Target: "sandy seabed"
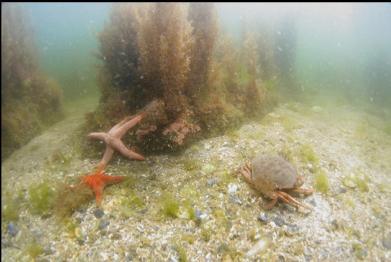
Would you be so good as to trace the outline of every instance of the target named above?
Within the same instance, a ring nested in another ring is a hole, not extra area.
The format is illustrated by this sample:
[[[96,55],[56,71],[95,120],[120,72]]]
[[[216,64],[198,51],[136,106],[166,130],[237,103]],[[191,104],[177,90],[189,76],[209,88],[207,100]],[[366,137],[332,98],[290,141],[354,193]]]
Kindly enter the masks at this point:
[[[101,210],[97,211],[94,201],[76,211],[71,218],[72,227],[62,225],[54,216],[38,216],[30,213],[28,191],[29,187],[44,181],[63,181],[92,171],[99,159],[83,159],[74,145],[75,133],[84,120],[82,112],[75,110],[65,119],[31,141],[2,163],[2,194],[24,192],[25,199],[17,221],[2,221],[2,261],[31,261],[31,243],[43,247],[34,260],[41,261],[355,261],[391,261],[391,136],[384,131],[384,120],[349,106],[310,106],[297,103],[281,104],[260,121],[254,121],[224,135],[199,141],[179,154],[149,156],[145,162],[129,161],[116,155],[106,171],[110,174],[128,176],[132,182],[108,187],[105,192]],[[258,203],[259,196],[234,174],[241,165],[257,154],[281,154],[288,158],[305,179],[304,188],[315,188],[315,193],[307,197],[296,196],[298,200],[313,207],[313,211],[297,210],[280,202],[271,210],[266,212],[261,206],[269,201],[263,197]],[[176,219],[165,214],[166,194],[171,194],[173,204],[178,206]],[[328,187],[324,193],[319,192],[322,175],[327,177]],[[52,161],[53,152],[63,155],[66,161]]]

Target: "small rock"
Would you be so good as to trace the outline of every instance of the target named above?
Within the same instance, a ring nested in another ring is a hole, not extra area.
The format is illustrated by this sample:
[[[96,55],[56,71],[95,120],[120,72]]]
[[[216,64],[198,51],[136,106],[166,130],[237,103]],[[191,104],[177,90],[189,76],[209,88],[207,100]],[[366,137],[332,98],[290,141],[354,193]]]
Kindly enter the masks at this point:
[[[231,194],[229,196],[230,201],[236,204],[241,205],[242,205],[242,202],[237,195]]]
[[[269,217],[266,215],[268,214],[262,213],[258,216],[258,221],[259,221],[265,224],[269,222]]]
[[[95,209],[93,213],[95,217],[99,219],[99,218],[103,217],[104,213],[104,211],[98,208],[96,209]]]
[[[205,213],[204,215],[200,210],[196,209],[195,210],[195,215],[196,219],[200,221],[201,220],[205,217]]]
[[[347,192],[347,190],[343,187],[339,187],[337,190],[337,194],[343,194]]]
[[[102,230],[106,229],[109,224],[109,221],[105,220],[101,220],[99,223],[99,229]]]
[[[306,255],[305,253],[304,257],[306,261],[311,261],[312,259],[312,255]]]
[[[18,229],[12,222],[10,222],[7,227],[8,231],[9,234],[13,237],[15,237],[17,234],[19,230]]]
[[[217,184],[217,179],[215,178],[211,178],[210,180],[209,178],[207,182],[208,186],[213,186]]]
[[[281,217],[276,216],[272,219],[273,221],[276,225],[281,227],[282,226],[286,223],[285,222]]]
[[[335,219],[333,221],[332,219],[331,225],[333,230],[338,230],[342,228],[343,228],[343,222],[339,220]]]
[[[233,183],[230,183],[228,186],[228,192],[229,194],[233,194],[236,193],[237,189],[238,189],[238,185]]]
[[[287,225],[284,231],[287,236],[293,236],[299,232],[299,227],[297,225],[293,224],[294,225],[288,224],[290,225]]]
[[[383,247],[387,249],[391,249],[391,232],[390,232],[385,236],[383,237],[382,241]]]

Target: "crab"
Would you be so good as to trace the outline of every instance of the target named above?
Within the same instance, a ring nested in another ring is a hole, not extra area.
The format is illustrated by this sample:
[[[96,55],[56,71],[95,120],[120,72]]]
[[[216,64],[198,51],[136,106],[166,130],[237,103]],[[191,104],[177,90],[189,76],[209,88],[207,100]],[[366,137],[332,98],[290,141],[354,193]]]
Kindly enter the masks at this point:
[[[279,156],[269,156],[259,155],[252,160],[253,161],[247,163],[239,170],[239,174],[241,174],[246,182],[253,188],[272,200],[264,207],[267,209],[272,209],[279,199],[297,208],[302,207],[312,210],[312,208],[296,200],[288,193],[292,192],[301,193],[305,195],[309,195],[313,193],[313,189],[307,189],[301,188],[304,182],[303,177],[298,175],[296,170],[291,163]]]

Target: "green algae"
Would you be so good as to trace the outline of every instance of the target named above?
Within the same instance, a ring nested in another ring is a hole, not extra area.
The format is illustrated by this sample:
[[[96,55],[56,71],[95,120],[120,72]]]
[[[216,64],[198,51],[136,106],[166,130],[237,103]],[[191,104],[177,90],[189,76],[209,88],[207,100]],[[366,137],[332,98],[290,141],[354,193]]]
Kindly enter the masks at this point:
[[[326,174],[323,170],[319,170],[315,176],[315,186],[316,190],[326,195],[329,190],[329,183],[328,178]]]
[[[361,174],[357,174],[353,175],[345,176],[346,177],[342,178],[342,184],[346,187],[353,188],[357,188],[359,191],[364,192],[368,192],[369,190],[368,181],[369,183],[369,177]]]
[[[197,202],[197,201],[199,198],[201,193],[200,191],[196,191],[194,186],[189,184],[185,184],[187,185],[184,185],[180,192],[180,196],[185,199],[187,199],[192,202]]]
[[[216,221],[216,225],[217,224],[223,228],[226,232],[230,232],[229,231],[232,225],[231,221],[230,221],[226,215],[224,210],[219,208],[218,208],[213,211],[213,215]]]
[[[356,258],[360,260],[363,260],[365,258],[366,254],[366,253],[364,249],[362,244],[358,243],[353,243],[352,246],[353,252]]]
[[[240,139],[240,136],[237,130],[232,128],[228,129],[225,133],[225,134],[231,141],[236,142]]]
[[[293,152],[290,147],[285,144],[280,152],[280,155],[285,159],[290,162],[293,162],[294,158],[294,156]]]
[[[185,234],[183,235],[182,236],[182,240],[188,242],[189,244],[193,244],[195,242],[195,238],[193,234]]]
[[[126,179],[122,182],[121,183],[120,185],[119,183],[119,187],[128,189],[129,188],[133,188],[138,184],[139,180],[139,179],[134,176],[126,176]]]
[[[343,200],[344,204],[347,206],[351,208],[355,208],[356,204],[355,206],[355,203],[352,198],[348,197],[345,197]]]
[[[131,217],[134,213],[136,211],[141,209],[145,207],[145,203],[144,201],[139,195],[132,191],[128,191],[130,192],[126,192],[126,196],[123,196],[121,199],[119,209],[123,217]]]
[[[53,198],[54,199],[53,204],[53,211],[57,218],[61,219],[65,219],[69,217],[78,209],[83,206],[87,204],[94,199],[94,195],[92,190],[88,187],[83,185],[79,185],[73,188],[63,183],[58,183],[55,190]]]
[[[24,200],[23,192],[21,190],[18,195],[16,197],[12,196],[10,192],[8,192],[4,193],[4,199],[2,205],[2,221],[16,221],[19,219],[19,215],[21,211],[22,207],[22,203]]]
[[[179,207],[179,202],[175,199],[171,193],[165,192],[164,192],[161,199],[162,213],[167,217],[176,218],[178,217]]]
[[[126,205],[131,207],[140,208],[144,207],[145,205],[145,204],[142,198],[138,196],[135,192],[130,192],[127,198],[123,199],[122,204],[122,205]]]
[[[236,261],[242,256],[242,253],[236,249],[233,245],[225,243],[221,243],[217,249],[218,253],[219,253],[222,255],[223,259],[223,261],[231,261],[233,258],[235,262]]]
[[[210,239],[212,234],[212,230],[210,228],[206,227],[202,227],[201,232],[201,239],[205,241],[205,242],[209,242]]]
[[[180,245],[178,244],[175,245],[175,250],[176,250],[178,254],[178,258],[180,262],[186,262],[188,261],[186,249]]]
[[[280,117],[280,122],[281,124],[284,128],[288,132],[298,128],[299,126],[297,122],[293,119],[286,116],[282,116],[284,117]]]
[[[185,200],[183,205],[186,211],[186,212],[188,219],[195,221],[197,223],[199,222],[196,217],[195,209],[194,208],[191,201],[189,200]]]
[[[380,192],[385,193],[391,193],[391,184],[385,183],[381,183],[383,184],[379,184],[378,187]]]
[[[356,174],[354,178],[355,183],[358,189],[362,192],[367,192],[369,191],[369,187],[368,184],[370,181],[370,179],[368,175],[364,174],[361,172],[356,172]]]
[[[181,163],[183,166],[184,170],[189,171],[199,170],[201,167],[200,163],[194,159],[186,158],[182,160]]]
[[[32,185],[29,189],[30,205],[30,209],[33,214],[44,215],[46,215],[50,213],[54,203],[55,191],[48,182],[43,182],[40,184],[36,185]]]
[[[306,162],[306,163],[310,163],[316,165],[319,163],[319,159],[315,152],[314,151],[312,146],[308,144],[303,144],[300,149],[300,153],[302,160]]]
[[[42,254],[43,254],[44,250],[42,246],[38,242],[34,241],[33,242],[29,244],[26,248],[26,252],[31,258],[35,260],[36,258]]]
[[[64,228],[67,233],[68,233],[71,238],[75,238],[77,237],[77,233],[76,231],[78,227],[77,223],[76,223],[70,218],[66,218],[63,220],[64,224]]]
[[[219,178],[220,176],[221,186],[225,187],[226,186],[230,183],[234,182],[236,180],[236,176],[231,172],[233,171],[224,170],[216,173],[216,174]]]

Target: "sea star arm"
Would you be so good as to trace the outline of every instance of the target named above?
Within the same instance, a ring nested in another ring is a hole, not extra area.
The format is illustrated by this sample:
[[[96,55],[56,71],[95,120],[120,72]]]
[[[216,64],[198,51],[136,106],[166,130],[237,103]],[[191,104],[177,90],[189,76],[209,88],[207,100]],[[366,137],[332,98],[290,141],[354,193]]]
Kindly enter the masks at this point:
[[[102,179],[105,184],[107,185],[116,184],[121,182],[126,178],[123,176],[113,176],[105,175]]]
[[[112,139],[110,146],[118,151],[123,155],[129,158],[129,159],[144,160],[146,159],[141,155],[128,149],[123,143],[120,139],[114,139],[113,141]]]
[[[108,163],[111,159],[113,155],[114,151],[109,145],[107,145],[103,156],[100,162],[99,162],[97,167],[98,171],[103,170],[104,170]]]
[[[100,206],[100,205],[102,201],[104,185],[99,185],[94,187],[93,186],[93,190],[95,194],[96,200],[96,205],[99,206]]]
[[[118,123],[112,127],[109,131],[110,134],[114,134],[123,124],[134,117],[135,116],[128,116],[126,117]]]
[[[108,133],[117,138],[121,138],[127,131],[141,121],[143,117],[142,115],[138,115],[134,117],[126,122],[121,124],[120,126],[114,127],[109,131],[110,132]],[[122,122],[121,120],[120,124]]]
[[[107,136],[107,134],[103,132],[93,132],[89,134],[88,133],[87,137],[99,140],[105,141],[105,140]]]

